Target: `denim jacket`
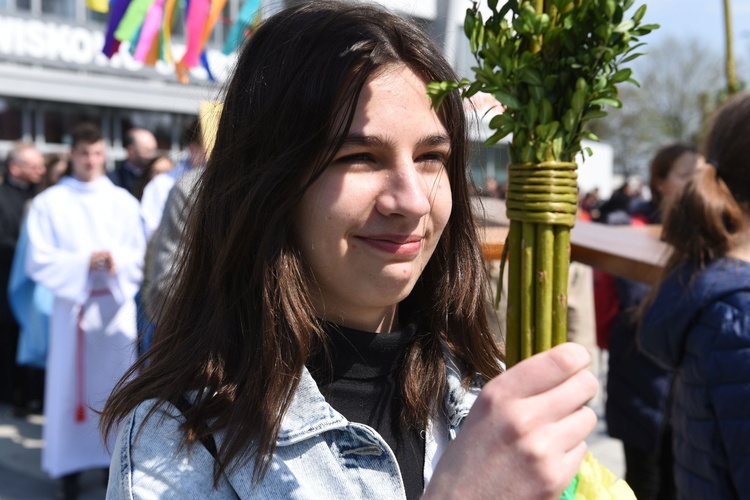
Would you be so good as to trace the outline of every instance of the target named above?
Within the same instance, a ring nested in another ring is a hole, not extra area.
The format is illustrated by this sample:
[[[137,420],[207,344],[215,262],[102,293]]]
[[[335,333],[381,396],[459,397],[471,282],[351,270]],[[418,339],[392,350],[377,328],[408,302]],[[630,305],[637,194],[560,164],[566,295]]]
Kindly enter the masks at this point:
[[[145,401],[133,410],[123,422],[113,453],[107,499],[258,498],[283,498],[306,499],[331,498],[383,498],[392,499],[405,498],[404,486],[395,456],[382,437],[368,426],[348,421],[327,403],[309,372],[305,368],[292,401],[283,419],[268,472],[259,483],[252,483],[254,461],[221,478],[216,490],[213,484],[214,457],[199,442],[188,452],[179,446],[181,435],[179,426],[184,419],[178,409],[167,403],[154,400]],[[451,440],[455,438],[463,420],[479,394],[482,384],[477,376],[468,389],[461,385],[462,376],[455,362],[447,358],[447,392],[440,418],[431,421],[426,430],[424,481],[426,487],[441,455]],[[220,450],[224,433],[215,434],[217,446]],[[145,418],[155,405],[159,408],[149,419]]]

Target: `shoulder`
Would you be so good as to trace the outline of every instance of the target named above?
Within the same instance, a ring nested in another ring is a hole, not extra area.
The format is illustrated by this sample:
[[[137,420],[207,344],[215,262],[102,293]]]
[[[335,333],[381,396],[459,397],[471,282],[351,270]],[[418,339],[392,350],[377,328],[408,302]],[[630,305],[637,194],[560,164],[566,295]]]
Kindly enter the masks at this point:
[[[72,192],[70,188],[65,183],[63,179],[61,182],[44,190],[32,199],[32,207],[38,208],[46,205],[50,203],[55,203],[55,200],[71,196]]]
[[[103,189],[107,189],[107,196],[112,196],[117,202],[129,207],[134,208],[137,210],[139,206],[138,200],[126,189],[112,182],[113,181],[107,176],[100,178],[99,182],[101,182]]]
[[[184,420],[180,412],[171,404],[156,400],[149,400],[140,404],[123,420],[112,458],[112,469],[116,482],[110,485],[110,493],[115,490],[114,498],[200,498],[225,497],[232,492],[225,480],[221,482],[215,490],[213,486],[213,475],[214,459],[202,445],[197,444],[189,449],[183,445],[183,433],[180,427]]]

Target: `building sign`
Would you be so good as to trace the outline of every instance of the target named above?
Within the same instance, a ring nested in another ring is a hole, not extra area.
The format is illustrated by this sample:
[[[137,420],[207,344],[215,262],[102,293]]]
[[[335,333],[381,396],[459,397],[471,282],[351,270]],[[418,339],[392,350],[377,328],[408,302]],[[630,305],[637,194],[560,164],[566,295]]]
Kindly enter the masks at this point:
[[[0,16],[0,59],[28,62],[32,60],[44,65],[74,67],[81,69],[97,69],[109,72],[113,71],[140,72],[162,75],[166,78],[174,74],[174,68],[159,60],[154,68],[145,67],[142,63],[135,61],[129,51],[129,43],[123,42],[115,55],[109,60],[102,52],[105,32],[85,26],[74,25],[22,17]],[[218,81],[224,81],[232,67],[233,57],[226,56],[218,50],[209,50],[207,56],[211,72]],[[205,81],[209,76],[203,67],[191,70],[191,77]],[[172,44],[173,57],[178,61],[185,49],[183,44]]]

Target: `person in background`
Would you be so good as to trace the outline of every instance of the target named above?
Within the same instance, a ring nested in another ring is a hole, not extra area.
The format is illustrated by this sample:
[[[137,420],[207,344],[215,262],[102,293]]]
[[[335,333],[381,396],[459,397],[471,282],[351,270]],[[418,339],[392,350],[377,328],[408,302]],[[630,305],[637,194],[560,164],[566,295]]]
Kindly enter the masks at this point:
[[[625,478],[639,499],[672,499],[675,495],[672,452],[671,429],[668,424],[667,409],[672,379],[670,371],[659,366],[638,350],[636,343],[637,309],[650,290],[647,285],[629,280],[609,277],[610,283],[606,289],[600,288],[598,298],[601,302],[606,291],[614,292],[613,301],[617,303],[616,313],[608,327],[609,368],[607,378],[606,418],[609,436],[623,441],[626,470]],[[664,146],[657,151],[649,165],[652,202],[639,205],[637,213],[630,215],[641,224],[656,224],[661,222],[661,217],[681,191],[701,160],[696,148],[689,144],[677,143]]]
[[[205,162],[205,152],[202,133],[199,120],[195,118],[182,132],[182,142],[187,152],[186,157],[177,164],[171,171],[157,176],[151,181],[146,184],[141,201],[141,214],[146,240],[150,241],[161,220],[167,198],[176,181],[188,172],[203,166]]]
[[[29,242],[26,257],[26,271],[30,278],[50,290],[54,296],[51,323],[44,407],[45,423],[43,430],[42,468],[54,478],[60,478],[60,497],[68,499],[78,496],[78,476],[82,470],[109,467],[110,457],[97,431],[100,411],[116,382],[136,360],[136,317],[134,297],[140,285],[145,244],[140,224],[137,200],[125,190],[116,186],[104,175],[105,149],[100,130],[94,124],[82,123],[73,128],[70,158],[70,174],[63,177],[60,182],[34,198],[27,219]]]
[[[12,404],[14,414],[23,415],[37,402],[41,396],[41,384],[33,380],[40,380],[30,369],[16,365],[16,356],[19,332],[19,327],[10,308],[7,292],[14,254],[27,202],[36,194],[37,187],[45,171],[43,156],[32,143],[18,143],[13,146],[7,157],[0,187],[0,401]]]
[[[48,153],[44,155],[45,172],[39,186],[39,192],[40,192],[56,184],[65,173],[68,167],[68,154],[52,153]]]
[[[662,215],[676,196],[680,193],[702,159],[696,147],[692,144],[677,142],[663,147],[658,150],[651,162],[649,170],[649,189],[651,193],[651,199],[647,201],[640,201],[631,206],[630,213],[633,224],[660,224],[662,220]]]
[[[158,155],[148,162],[144,170],[144,174],[137,180],[132,194],[138,199],[141,200],[146,186],[152,180],[159,175],[171,172],[174,168],[174,163],[170,157],[166,155]]]
[[[674,371],[673,395],[670,399],[669,417],[673,431],[674,474],[678,498],[748,498],[750,492],[750,367],[747,356],[750,351],[750,163],[750,93],[744,92],[729,99],[714,115],[703,149],[707,164],[695,172],[665,214],[662,238],[673,247],[664,275],[644,309],[637,339],[642,351],[665,369]]]
[[[134,194],[138,181],[143,175],[148,164],[157,154],[157,141],[153,133],[146,129],[142,128],[131,128],[126,133],[123,145],[127,153],[126,159],[116,163],[115,169],[107,174],[110,179],[115,185],[126,189],[129,193]]]
[[[108,498],[467,498],[507,494],[519,498],[558,498],[574,477],[586,452],[585,437],[595,427],[596,415],[583,404],[596,394],[596,379],[586,368],[590,358],[582,347],[567,343],[530,358],[503,373],[502,357],[487,325],[484,299],[488,285],[473,217],[467,175],[468,143],[466,117],[458,91],[446,97],[437,111],[426,96],[427,82],[458,78],[430,39],[406,20],[372,5],[343,2],[310,2],[282,11],[266,21],[244,45],[227,89],[214,148],[198,185],[184,238],[185,249],[173,289],[159,318],[153,346],[123,379],[103,410],[103,435],[123,422],[113,453]]]
[[[54,297],[50,291],[30,278],[25,269],[25,259],[28,246],[28,226],[24,222],[21,227],[13,260],[8,287],[8,300],[19,327],[18,349],[16,353],[16,363],[20,366],[26,367],[27,380],[33,389],[34,397],[26,409],[31,412],[40,412],[44,395],[44,382],[49,342],[49,325]],[[44,155],[45,170],[37,190],[41,192],[57,183],[68,167],[67,154],[49,153]],[[27,209],[31,200],[26,203]]]

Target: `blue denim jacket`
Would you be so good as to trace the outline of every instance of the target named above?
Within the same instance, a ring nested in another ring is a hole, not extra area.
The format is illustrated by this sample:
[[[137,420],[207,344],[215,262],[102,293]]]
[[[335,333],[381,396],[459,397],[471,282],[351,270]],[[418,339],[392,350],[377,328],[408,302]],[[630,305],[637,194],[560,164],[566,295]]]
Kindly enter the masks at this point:
[[[189,453],[179,447],[180,437],[179,425],[184,420],[179,410],[167,403],[150,400],[142,403],[124,420],[113,453],[107,499],[262,498],[284,498],[307,499],[330,498],[384,498],[391,499],[406,498],[400,471],[393,452],[379,434],[366,425],[349,422],[326,402],[308,371],[304,368],[299,386],[283,419],[268,473],[259,483],[252,484],[253,461],[221,479],[217,489],[213,487],[213,457],[201,444],[196,444]],[[452,359],[446,359],[448,388],[440,418],[431,421],[426,431],[426,448],[424,479],[427,486],[438,460],[450,441],[455,438],[462,422],[479,394],[482,384],[477,378],[468,389],[461,385],[462,376]],[[219,433],[214,436],[219,449],[224,435]],[[155,404],[160,407],[149,419],[145,418]]]

